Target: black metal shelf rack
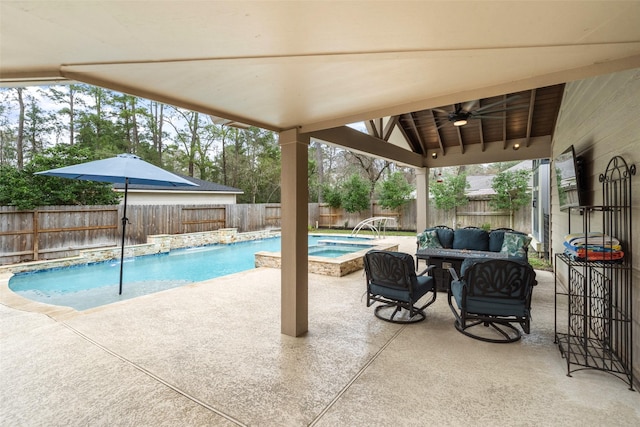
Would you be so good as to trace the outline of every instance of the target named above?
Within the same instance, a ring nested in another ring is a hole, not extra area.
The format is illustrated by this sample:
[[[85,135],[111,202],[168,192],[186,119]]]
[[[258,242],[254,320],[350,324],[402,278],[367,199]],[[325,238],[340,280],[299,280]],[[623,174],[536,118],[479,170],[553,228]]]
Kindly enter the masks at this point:
[[[623,158],[616,156],[609,163],[605,173],[600,175],[599,179],[603,186],[603,206],[580,206],[569,208],[568,217],[568,230],[572,233],[571,216],[580,214],[582,219],[580,230],[588,241],[590,231],[600,231],[619,240],[623,248],[624,258],[618,261],[593,261],[577,260],[573,257],[562,253],[555,255],[555,342],[567,364],[567,375],[583,369],[594,369],[608,372],[626,382],[630,390],[634,388],[633,365],[633,323],[632,316],[633,308],[631,220],[631,176],[635,174],[635,165],[628,166]],[[559,326],[559,306],[560,299],[566,299],[566,325]],[[566,287],[559,283],[558,271],[565,265],[567,282]]]

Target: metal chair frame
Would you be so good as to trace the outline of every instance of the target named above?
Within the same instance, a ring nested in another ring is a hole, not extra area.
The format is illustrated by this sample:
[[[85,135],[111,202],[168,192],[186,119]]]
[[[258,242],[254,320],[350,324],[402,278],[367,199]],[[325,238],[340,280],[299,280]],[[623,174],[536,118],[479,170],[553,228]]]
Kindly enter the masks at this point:
[[[425,320],[426,316],[424,311],[427,307],[435,302],[437,295],[434,283],[431,289],[420,295],[415,295],[414,288],[417,278],[430,272],[434,266],[428,266],[425,270],[418,274],[416,274],[412,255],[403,253],[386,251],[371,251],[364,256],[364,262],[367,284],[367,308],[377,302],[382,303],[375,308],[375,316],[382,320],[393,323],[415,323]],[[401,256],[402,271],[397,273],[401,274],[396,283],[377,283],[373,276],[369,258],[372,253],[382,254],[389,257],[388,259],[398,261]],[[388,295],[396,291],[408,292],[409,297],[407,302]],[[386,295],[371,291],[371,284],[386,288],[391,291]],[[429,292],[433,295],[421,306],[416,306],[417,302]],[[396,316],[402,312],[402,310],[408,311],[408,318],[404,319],[397,319]],[[392,310],[390,315],[383,315],[387,312]]]
[[[508,343],[515,342],[521,339],[521,331],[513,325],[518,324],[526,334],[530,334],[530,313],[532,290],[537,283],[534,270],[531,266],[522,262],[510,260],[482,260],[466,269],[462,279],[465,284],[462,291],[462,307],[454,308],[454,298],[451,287],[448,292],[448,300],[450,308],[455,317],[455,326],[458,331],[472,338],[491,343]],[[531,270],[524,275],[524,280],[517,280],[521,282],[514,288],[519,295],[510,296],[506,295],[500,298],[521,301],[526,310],[526,315],[522,316],[516,315],[505,315],[489,313],[476,313],[467,310],[467,298],[471,292],[476,299],[485,297],[480,287],[490,288],[492,293],[485,298],[496,299],[495,289],[499,287],[505,289],[509,287],[508,281],[510,276],[508,269],[522,269],[522,268]],[[491,338],[474,333],[470,329],[479,325],[490,327],[498,333],[498,338]],[[461,281],[455,269],[450,268],[450,273],[454,281]],[[492,272],[487,272],[488,268],[494,270],[492,278]],[[489,283],[493,279],[496,283]]]

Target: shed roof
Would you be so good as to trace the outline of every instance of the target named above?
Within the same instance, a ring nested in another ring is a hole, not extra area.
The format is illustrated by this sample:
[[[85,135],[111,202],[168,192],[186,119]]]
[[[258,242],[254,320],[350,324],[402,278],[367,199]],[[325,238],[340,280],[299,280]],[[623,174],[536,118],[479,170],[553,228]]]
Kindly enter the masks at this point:
[[[221,193],[244,194],[243,190],[236,188],[208,181],[203,180],[178,173],[175,174],[198,185],[197,187],[193,186],[186,187],[164,186],[154,186],[148,185],[130,184],[128,187],[129,190],[170,191],[189,192],[210,192]],[[118,183],[113,185],[114,189],[124,190],[124,184]]]

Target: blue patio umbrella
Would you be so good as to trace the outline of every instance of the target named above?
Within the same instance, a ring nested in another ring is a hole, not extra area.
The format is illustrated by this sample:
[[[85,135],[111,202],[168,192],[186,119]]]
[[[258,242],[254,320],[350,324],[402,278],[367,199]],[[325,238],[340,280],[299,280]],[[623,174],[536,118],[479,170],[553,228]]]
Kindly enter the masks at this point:
[[[120,263],[119,294],[122,294],[123,265],[125,240],[125,231],[128,220],[126,216],[128,185],[133,184],[160,186],[199,186],[183,178],[142,160],[138,156],[124,153],[111,158],[84,163],[35,173],[39,175],[52,176],[64,178],[113,183],[125,183],[125,193],[122,222],[121,256]]]

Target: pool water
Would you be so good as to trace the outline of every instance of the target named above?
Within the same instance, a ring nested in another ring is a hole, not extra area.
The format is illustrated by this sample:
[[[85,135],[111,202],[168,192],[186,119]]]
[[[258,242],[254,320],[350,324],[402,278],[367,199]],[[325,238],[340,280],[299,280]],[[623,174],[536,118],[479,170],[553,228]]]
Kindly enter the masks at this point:
[[[254,268],[254,254],[260,251],[279,252],[281,238],[272,238],[225,245],[214,245],[202,247],[173,250],[167,254],[150,255],[125,259],[123,271],[123,294],[118,296],[119,260],[19,274],[12,277],[9,282],[9,288],[18,294],[29,299],[50,304],[68,306],[78,310],[83,310],[188,284],[247,270]],[[309,254],[313,256],[335,257],[363,249],[367,246],[352,246],[337,244],[322,244],[321,240],[329,239],[357,243],[367,243],[366,240],[351,239],[346,236],[309,236]]]

